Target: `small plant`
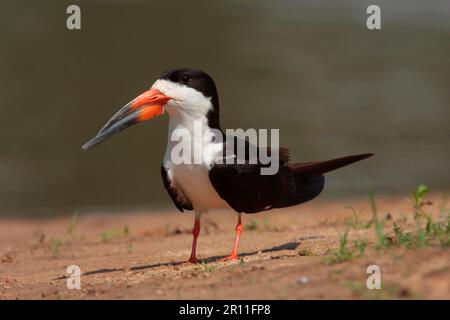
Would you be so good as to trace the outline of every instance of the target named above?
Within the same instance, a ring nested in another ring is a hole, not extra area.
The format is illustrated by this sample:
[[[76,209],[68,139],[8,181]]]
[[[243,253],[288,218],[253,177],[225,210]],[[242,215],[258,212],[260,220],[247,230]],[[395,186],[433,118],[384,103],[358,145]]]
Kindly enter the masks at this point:
[[[334,275],[341,275],[344,271],[344,269],[338,268],[334,269],[330,272]]]
[[[393,228],[393,230],[395,234],[396,242],[401,245],[407,247],[405,248],[410,248],[412,244],[412,239],[410,234],[403,231],[401,229],[394,221]]]
[[[382,219],[379,219],[377,205],[373,194],[369,193],[370,206],[372,214],[372,218],[367,224],[361,221],[361,212],[351,208],[353,215],[345,220],[347,228],[344,233],[339,234],[339,247],[332,251],[330,255],[326,257],[325,262],[329,264],[334,264],[362,256],[368,245],[368,239],[362,239],[354,240],[352,248],[348,248],[348,233],[350,229],[358,229],[373,226],[376,238],[374,245],[375,249],[380,252],[389,247],[395,245],[399,245],[408,249],[413,246],[418,247],[426,247],[431,244],[437,244],[442,248],[446,248],[450,246],[450,214],[444,205],[439,206],[441,217],[440,221],[433,221],[433,216],[424,210],[424,206],[432,203],[423,200],[429,190],[427,186],[422,184],[417,187],[412,194],[413,217],[416,224],[416,229],[406,232],[399,226],[398,221],[394,221],[392,229],[394,235],[387,237],[386,230],[386,220],[391,219],[389,213],[385,213]],[[401,223],[407,225],[408,219],[404,212],[402,214]],[[310,255],[306,252],[300,251],[298,255]]]
[[[348,207],[346,208],[352,211],[352,215],[348,218],[346,218],[344,222],[347,226],[352,228],[356,230],[365,229],[366,229],[370,228],[373,222],[373,220],[368,221],[370,222],[364,223],[361,219],[361,214],[363,209],[357,211],[352,207]]]
[[[372,221],[374,225],[374,229],[377,239],[375,246],[375,250],[379,251],[383,250],[388,244],[388,243],[385,236],[385,223],[387,218],[387,214],[385,214],[383,218],[380,220],[378,220],[378,210],[377,208],[375,199],[373,194],[369,192],[369,196],[372,213]]]
[[[264,230],[269,231],[278,231],[280,230],[279,227],[270,224],[268,219],[266,217],[264,220]]]
[[[417,224],[418,229],[417,234],[417,246],[420,247],[424,247],[428,246],[428,245],[432,230],[431,231],[432,224],[433,224],[431,215],[424,213],[426,212],[421,212],[421,217],[424,217],[426,220],[426,224],[424,228],[423,229],[420,227],[420,223]]]
[[[427,186],[423,184],[421,184],[413,191],[412,196],[412,202],[414,210],[414,219],[417,220],[421,217],[422,217],[424,213],[423,210],[423,206],[428,203],[423,202],[423,197],[427,194],[429,190]]]
[[[251,223],[245,226],[246,230],[253,231],[257,231],[259,227],[259,222],[256,220],[252,220]]]
[[[352,291],[352,293],[364,299],[379,300],[406,298],[414,298],[414,294],[408,291],[406,291],[399,286],[395,284],[383,284],[383,290],[368,290],[366,284],[360,282],[348,280],[345,280],[340,282],[342,286]]]
[[[348,237],[348,229],[342,234],[340,234],[339,243],[339,252],[338,250],[339,255],[343,256],[346,255],[347,251],[346,248]]]
[[[347,247],[348,239],[348,235],[349,229],[346,229],[343,233],[339,235],[339,247],[337,250],[333,251],[331,255],[326,258],[326,262],[329,264],[333,264],[342,262],[350,259],[353,258],[353,254]]]
[[[57,254],[61,248],[65,244],[66,240],[62,238],[52,238],[50,241],[50,248],[54,254]]]
[[[103,231],[100,235],[102,241],[104,242],[108,242],[114,239],[115,238],[120,238],[121,236],[126,237],[130,234],[129,226],[127,225],[125,225],[121,231],[115,229],[111,229]]]
[[[67,236],[71,236],[73,233],[78,222],[78,214],[76,213],[74,213],[69,223],[67,230]]]
[[[412,193],[412,199],[413,211],[414,215],[413,215],[417,230],[417,234],[416,243],[418,247],[424,247],[428,246],[429,241],[431,233],[431,228],[433,223],[431,215],[426,213],[423,208],[428,202],[422,201],[429,190],[427,186],[421,183]],[[422,222],[424,219],[426,222],[425,226],[426,227],[422,228]]]
[[[50,249],[54,252],[52,253],[57,254],[60,250],[69,240],[72,236],[73,234],[78,221],[78,216],[75,212],[72,216],[65,233],[62,237],[58,238],[51,238],[50,241]]]
[[[430,202],[425,202],[424,198],[429,190],[426,185],[420,184],[412,193],[413,218],[416,224],[416,232],[404,233],[399,226],[395,222],[393,226],[393,230],[395,234],[396,244],[403,245],[407,248],[410,248],[413,244],[419,247],[427,247],[433,240],[437,239],[439,243],[442,247],[446,247],[449,243],[448,230],[448,222],[449,216],[447,216],[447,224],[444,222],[433,222],[432,215],[428,213],[423,209],[425,205],[432,203]],[[440,207],[442,214],[444,208]],[[423,227],[423,221],[425,221],[425,225]],[[405,217],[403,222],[406,222]]]
[[[123,236],[126,237],[130,234],[129,226],[127,225],[125,225],[123,229]]]
[[[387,215],[383,215],[385,216],[379,221],[375,224],[375,232],[377,237],[377,241],[375,247],[376,250],[378,251],[382,250],[387,247],[389,243],[386,238],[385,233],[385,224]]]
[[[113,236],[114,238],[115,232],[114,230],[105,230],[107,231],[103,231],[100,236],[101,236],[101,240],[104,242],[108,242],[108,241],[112,240]]]
[[[214,266],[209,265],[203,260],[202,259],[201,265],[203,269],[203,272],[211,272],[215,270],[217,268]]]
[[[438,240],[440,246],[443,248],[450,246],[450,216],[449,214],[444,222],[438,222],[434,223],[431,221],[427,221],[427,227],[425,228],[426,232],[428,229],[428,235],[429,237],[433,237]]]
[[[361,257],[363,254],[367,245],[367,240],[365,239],[361,239],[363,240],[356,240],[354,241],[354,245],[357,249],[358,253],[358,257]]]
[[[417,234],[417,246],[420,247],[426,247],[428,244],[428,238],[425,231],[421,229],[420,229]]]

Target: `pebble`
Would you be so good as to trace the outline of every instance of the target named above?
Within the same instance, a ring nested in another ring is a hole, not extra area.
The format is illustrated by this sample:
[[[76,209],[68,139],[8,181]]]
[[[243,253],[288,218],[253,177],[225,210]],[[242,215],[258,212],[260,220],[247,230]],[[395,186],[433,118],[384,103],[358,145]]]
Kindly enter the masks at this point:
[[[308,277],[304,276],[301,276],[301,277],[297,279],[297,282],[300,284],[307,284],[309,281]]]

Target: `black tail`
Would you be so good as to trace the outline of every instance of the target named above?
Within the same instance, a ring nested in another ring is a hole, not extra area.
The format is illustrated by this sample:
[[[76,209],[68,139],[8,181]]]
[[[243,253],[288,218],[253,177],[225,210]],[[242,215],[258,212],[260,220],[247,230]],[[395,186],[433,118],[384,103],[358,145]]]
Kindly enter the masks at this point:
[[[372,156],[375,155],[372,153],[367,153],[365,154],[355,155],[324,161],[313,162],[305,163],[297,163],[288,165],[290,169],[296,177],[309,177],[323,174],[328,172],[345,166]]]
[[[371,152],[366,154],[354,155],[335,159],[326,161],[305,163],[288,164],[288,166],[294,176],[295,184],[296,188],[292,193],[284,197],[273,207],[278,208],[288,207],[306,202],[318,196],[322,192],[325,182],[324,173],[334,170],[369,157],[373,155]]]

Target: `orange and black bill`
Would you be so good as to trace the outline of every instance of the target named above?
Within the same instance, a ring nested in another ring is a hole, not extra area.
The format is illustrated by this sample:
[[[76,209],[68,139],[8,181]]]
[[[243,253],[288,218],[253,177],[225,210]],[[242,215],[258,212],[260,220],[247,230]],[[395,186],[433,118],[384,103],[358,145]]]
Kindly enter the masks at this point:
[[[82,146],[82,149],[88,150],[106,140],[113,135],[135,124],[151,119],[164,113],[164,106],[171,98],[166,96],[156,89],[149,89],[127,104],[114,115],[98,133],[95,137]]]

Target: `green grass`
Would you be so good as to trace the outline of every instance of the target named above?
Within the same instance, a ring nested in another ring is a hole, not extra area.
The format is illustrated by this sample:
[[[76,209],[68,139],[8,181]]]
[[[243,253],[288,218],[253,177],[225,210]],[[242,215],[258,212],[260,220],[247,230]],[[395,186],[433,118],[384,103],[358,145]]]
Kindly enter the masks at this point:
[[[264,230],[269,231],[280,231],[280,228],[275,225],[272,225],[270,224],[268,219],[266,217],[264,220]]]
[[[351,250],[347,247],[348,241],[348,235],[349,229],[347,228],[344,232],[339,234],[339,248],[336,250],[332,251],[332,253],[330,256],[326,257],[326,260],[325,260],[327,264],[334,264],[338,263],[352,259],[354,255]]]
[[[265,218],[264,221],[264,229],[266,230],[270,230],[271,228],[270,224],[267,218]]]
[[[107,231],[103,231],[100,235],[102,241],[104,242],[108,242],[108,241],[112,240],[115,235],[115,231],[113,230],[105,230]]]
[[[78,222],[78,214],[76,213],[74,213],[69,223],[66,234],[69,236],[71,236],[73,233]]]
[[[370,244],[367,239],[360,239],[354,240],[352,248],[348,247],[348,235],[350,229],[359,230],[368,228],[372,226],[375,235],[375,239],[373,247],[378,252],[382,254],[384,250],[392,246],[401,246],[409,249],[414,247],[419,248],[423,248],[436,243],[442,248],[448,248],[450,245],[450,212],[446,209],[445,205],[440,205],[440,211],[444,218],[439,221],[433,221],[432,215],[427,213],[425,209],[431,202],[424,200],[429,190],[426,185],[420,184],[412,193],[411,199],[412,207],[412,215],[415,222],[416,228],[407,232],[399,224],[407,225],[408,218],[403,212],[402,219],[398,222],[393,221],[392,230],[387,230],[386,222],[389,214],[385,213],[381,219],[379,217],[377,204],[373,194],[369,192],[369,199],[372,216],[371,221],[364,223],[361,219],[361,210],[357,211],[350,207],[353,215],[345,220],[346,230],[339,234],[339,247],[331,252],[326,258],[325,263],[332,264],[338,263],[362,256]]]
[[[367,240],[365,239],[361,239],[363,240],[354,240],[354,244],[355,248],[357,248],[358,253],[358,257],[361,257],[364,253],[365,250],[367,246]]]
[[[373,222],[373,219],[368,222],[363,222],[361,218],[361,214],[363,210],[364,209],[359,209],[361,210],[357,211],[352,207],[348,207],[346,208],[352,211],[352,216],[349,216],[351,217],[345,219],[344,222],[347,226],[347,227],[352,228],[356,230],[366,229],[370,228]]]
[[[382,300],[389,299],[397,299],[401,298],[414,299],[419,298],[418,296],[408,290],[402,289],[399,285],[390,283],[391,284],[384,284],[382,290],[369,290],[366,285],[366,283],[362,283],[350,280],[345,280],[340,282],[341,286],[342,286],[352,291],[353,294],[364,299]]]
[[[413,243],[412,242],[412,237],[410,233],[408,233],[404,232],[394,221],[393,228],[393,230],[395,234],[395,237],[396,241],[398,244],[407,248],[411,248]]]
[[[437,222],[433,222],[431,215],[426,215],[426,224],[423,228],[419,225],[414,231],[409,232],[405,232],[394,222],[393,230],[395,235],[395,240],[394,244],[402,246],[408,249],[415,247],[423,248],[428,246],[432,244],[433,240],[436,240],[439,245],[443,248],[447,248],[450,244],[449,239],[449,232],[448,223]]]
[[[353,241],[353,247],[351,248],[348,247],[348,236],[350,228],[348,227],[343,233],[339,233],[339,246],[337,250],[332,250],[330,255],[325,258],[325,262],[328,264],[335,264],[350,260],[354,258],[358,258],[363,256],[364,252],[367,247],[368,243],[368,239],[358,239]]]
[[[412,193],[413,216],[416,226],[416,237],[412,240],[416,246],[421,248],[426,247],[433,242],[437,242],[443,249],[450,245],[449,237],[450,231],[449,225],[450,215],[445,207],[445,202],[439,208],[441,213],[444,217],[443,221],[434,222],[431,214],[427,213],[424,206],[432,204],[428,201],[424,201],[424,199],[429,190],[427,186],[421,183]]]
[[[446,248],[450,247],[450,213],[449,213],[446,218],[446,222],[442,224],[439,226],[434,226],[433,228],[437,238],[442,248]]]
[[[387,217],[386,213],[380,221],[378,218],[378,211],[376,203],[375,198],[372,192],[370,192],[369,195],[370,205],[372,213],[372,220],[376,237],[375,249],[378,251],[381,251],[388,246],[388,242],[385,235],[385,225]]]
[[[212,266],[207,263],[203,260],[202,259],[201,265],[200,263],[201,269],[199,269],[203,272],[209,272],[207,273],[214,271],[216,268],[216,266]]]
[[[76,226],[78,222],[78,217],[77,213],[74,213],[71,218],[67,227],[64,235],[60,237],[55,238],[51,238],[49,246],[51,251],[55,254],[58,254],[62,247],[69,241],[73,234],[75,230]]]
[[[66,242],[66,240],[62,238],[51,238],[50,241],[50,246],[49,244],[51,251],[55,254],[57,254],[60,250],[65,244]]]
[[[125,225],[122,230],[123,231],[119,231],[115,229],[111,229],[101,232],[100,237],[103,242],[108,242],[116,238],[125,237],[129,236],[130,234],[130,230],[128,225]]]
[[[123,236],[126,237],[130,234],[129,226],[127,225],[125,225],[123,229]]]
[[[419,218],[419,217],[423,215],[423,207],[425,204],[423,201],[424,196],[428,193],[429,190],[427,186],[423,184],[421,184],[413,191],[412,196],[412,200],[414,211],[414,218],[415,220]]]
[[[245,229],[249,231],[257,231],[259,228],[259,222],[256,220],[252,220],[250,224],[245,225]]]
[[[431,220],[431,216],[427,216],[427,223],[425,229],[425,236],[429,239],[436,239],[439,244],[442,248],[446,248],[450,246],[450,215],[447,215],[443,222],[434,222]]]
[[[414,247],[423,248],[437,242],[443,249],[450,245],[449,236],[450,230],[449,226],[450,216],[445,210],[445,204],[440,206],[440,212],[445,216],[444,221],[440,221],[434,222],[431,214],[426,212],[425,206],[431,204],[431,202],[424,201],[425,197],[429,190],[427,186],[421,183],[412,193],[411,200],[413,212],[413,218],[416,227],[415,230],[408,232],[403,231],[395,221],[393,224],[393,231],[395,235],[395,239],[394,244],[402,246],[408,249]],[[406,224],[406,219],[403,217],[403,223]]]

